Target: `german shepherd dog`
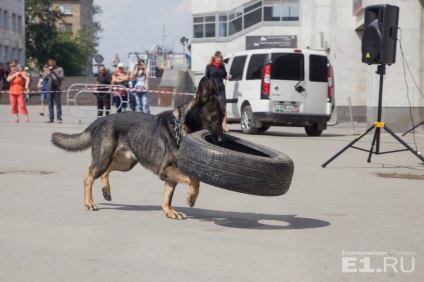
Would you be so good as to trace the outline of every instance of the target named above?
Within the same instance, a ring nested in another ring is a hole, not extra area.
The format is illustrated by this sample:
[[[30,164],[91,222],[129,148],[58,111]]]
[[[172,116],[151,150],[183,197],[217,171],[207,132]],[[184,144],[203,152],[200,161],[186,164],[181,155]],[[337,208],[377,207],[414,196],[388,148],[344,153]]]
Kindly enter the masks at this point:
[[[91,147],[92,155],[92,160],[84,180],[84,203],[87,210],[93,211],[98,209],[93,201],[92,190],[93,182],[100,177],[102,181],[102,190],[105,200],[111,201],[111,190],[109,182],[109,174],[113,171],[129,171],[138,163],[155,173],[165,182],[163,203],[162,208],[167,217],[177,219],[186,219],[186,214],[174,210],[171,206],[173,194],[177,183],[184,183],[189,185],[187,202],[190,207],[194,206],[199,193],[199,180],[194,179],[182,173],[177,166],[177,159],[179,155],[179,147],[182,137],[190,133],[204,129],[208,130],[211,134],[213,141],[217,143],[224,141],[224,137],[222,125],[225,110],[217,88],[216,82],[203,77],[200,82],[193,100],[172,110],[166,111],[157,115],[153,115],[136,112],[126,112],[109,115],[98,119],[88,126],[83,133],[70,135],[56,132],[52,134],[52,144],[67,151],[82,151]]]

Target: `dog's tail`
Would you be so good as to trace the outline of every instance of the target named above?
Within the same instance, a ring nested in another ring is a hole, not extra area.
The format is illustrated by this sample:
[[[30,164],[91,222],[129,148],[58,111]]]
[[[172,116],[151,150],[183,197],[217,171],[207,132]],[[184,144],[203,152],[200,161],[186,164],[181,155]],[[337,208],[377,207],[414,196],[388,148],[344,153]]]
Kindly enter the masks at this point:
[[[85,131],[79,134],[68,134],[60,133],[56,132],[52,134],[52,138],[51,140],[54,145],[67,151],[82,151],[87,149],[90,148],[92,139],[91,133],[89,131]]]

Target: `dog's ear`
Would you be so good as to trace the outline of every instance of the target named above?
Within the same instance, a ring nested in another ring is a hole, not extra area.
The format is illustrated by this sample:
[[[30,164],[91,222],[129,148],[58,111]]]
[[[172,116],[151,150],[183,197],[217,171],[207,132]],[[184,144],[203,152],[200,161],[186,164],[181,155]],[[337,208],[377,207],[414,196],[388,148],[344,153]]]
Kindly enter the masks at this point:
[[[212,78],[210,81],[211,85],[210,84],[211,93],[217,95],[219,95],[218,86],[215,80],[215,79]]]
[[[196,99],[198,103],[204,104],[208,101],[208,97],[210,94],[210,83],[207,77],[203,77],[200,81],[196,92]]]

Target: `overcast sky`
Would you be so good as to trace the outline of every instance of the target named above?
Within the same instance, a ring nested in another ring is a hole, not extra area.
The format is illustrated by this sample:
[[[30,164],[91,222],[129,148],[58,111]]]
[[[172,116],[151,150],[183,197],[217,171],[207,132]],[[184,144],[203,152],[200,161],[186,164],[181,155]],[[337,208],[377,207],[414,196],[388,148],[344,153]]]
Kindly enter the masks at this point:
[[[161,45],[165,43],[166,48],[172,48],[176,52],[182,52],[183,48],[180,42],[180,38],[184,36],[188,38],[190,44],[192,37],[192,29],[191,0],[117,0],[94,0],[94,4],[101,6],[103,12],[101,16],[96,16],[95,20],[100,22],[103,30],[100,34],[100,44],[98,48],[98,53],[104,57],[104,63],[108,69],[116,53],[118,53],[121,61],[128,65],[128,53],[135,52],[144,52],[149,49],[155,44]]]

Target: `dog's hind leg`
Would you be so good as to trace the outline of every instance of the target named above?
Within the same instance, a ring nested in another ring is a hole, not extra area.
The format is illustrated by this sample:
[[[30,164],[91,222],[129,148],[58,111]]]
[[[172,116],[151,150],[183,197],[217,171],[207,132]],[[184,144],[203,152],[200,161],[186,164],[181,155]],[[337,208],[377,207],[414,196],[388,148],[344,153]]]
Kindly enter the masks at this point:
[[[189,185],[189,189],[188,193],[187,202],[190,207],[193,207],[199,194],[199,192],[200,182],[197,180],[193,178],[189,178],[190,183]]]
[[[172,199],[175,188],[177,184],[176,182],[166,181],[165,180],[164,193],[164,199],[163,203],[162,208],[166,216],[170,218],[177,219],[185,219],[186,215],[183,213],[175,211],[171,206]]]
[[[132,157],[132,154],[125,150],[117,150],[113,159],[106,171],[101,175],[102,185],[102,193],[105,200],[110,201],[112,200],[111,193],[111,189],[109,181],[109,174],[113,171],[129,171],[138,163],[136,159]],[[106,163],[108,162],[103,162]]]
[[[112,200],[110,186],[109,179],[109,175],[110,171],[108,169],[108,171],[104,173],[101,177],[102,183],[102,192],[105,200],[110,201]]]
[[[94,167],[90,166],[89,170],[85,178],[84,179],[84,200],[85,206],[87,210],[93,211],[97,210],[97,206],[94,203],[92,193],[92,187],[95,179],[93,173],[93,168]]]

